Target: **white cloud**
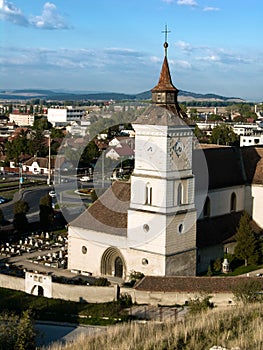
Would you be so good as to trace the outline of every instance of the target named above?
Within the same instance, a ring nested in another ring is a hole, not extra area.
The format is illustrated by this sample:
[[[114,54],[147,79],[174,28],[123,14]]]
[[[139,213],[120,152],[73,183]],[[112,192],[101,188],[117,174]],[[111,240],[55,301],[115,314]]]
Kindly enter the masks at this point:
[[[197,2],[194,0],[178,0],[177,3],[179,5],[193,6],[197,6]]]
[[[215,7],[211,7],[207,6],[208,7],[204,7],[203,10],[204,11],[208,11],[206,12],[213,11],[219,11],[220,9]]]
[[[16,25],[23,26],[32,26],[36,28],[43,29],[68,29],[69,27],[64,17],[58,13],[56,5],[50,2],[46,2],[43,7],[42,14],[39,16],[31,16],[29,20],[18,7],[16,7],[13,3],[6,0],[0,0],[0,19],[10,22]]]
[[[37,28],[44,29],[68,29],[69,27],[65,20],[63,16],[62,16],[58,13],[56,5],[50,2],[46,2],[44,5],[42,13],[40,16],[36,16],[31,18],[30,23]]]
[[[29,24],[28,20],[27,19],[19,8],[16,7],[13,3],[6,0],[0,0],[0,19],[22,26],[28,26]]]
[[[175,46],[183,51],[192,51],[193,49],[192,45],[184,41],[180,40],[176,42],[175,45]]]

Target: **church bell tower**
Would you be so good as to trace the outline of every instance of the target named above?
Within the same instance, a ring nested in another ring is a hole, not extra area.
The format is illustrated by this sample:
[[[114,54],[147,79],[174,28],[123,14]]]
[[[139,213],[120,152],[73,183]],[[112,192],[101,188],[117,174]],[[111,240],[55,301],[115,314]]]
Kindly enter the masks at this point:
[[[131,200],[128,212],[128,229],[127,236],[132,258],[131,264],[136,270],[141,271],[146,275],[159,275],[168,276],[177,275],[192,276],[196,275],[196,257],[197,253],[196,244],[196,213],[194,201],[194,176],[192,172],[192,158],[193,130],[184,121],[185,116],[177,101],[178,90],[172,83],[167,56],[168,45],[167,40],[167,29],[166,27],[164,45],[165,53],[158,84],[152,90],[152,105],[134,122],[133,126],[136,133],[135,140],[135,164],[134,171],[131,177]]]

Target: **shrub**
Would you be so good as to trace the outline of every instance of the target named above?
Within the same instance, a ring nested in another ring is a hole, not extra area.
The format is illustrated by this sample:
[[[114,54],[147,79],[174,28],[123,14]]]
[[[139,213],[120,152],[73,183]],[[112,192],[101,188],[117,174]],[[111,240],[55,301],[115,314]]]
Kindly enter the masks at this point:
[[[222,262],[221,258],[219,258],[215,260],[213,264],[213,268],[215,272],[220,272],[222,269]]]
[[[194,299],[190,299],[190,300],[188,303],[189,313],[194,314],[201,313],[199,312],[206,311],[214,307],[214,304],[211,302],[210,301],[211,296],[210,296],[206,294],[198,296]]]
[[[261,285],[259,281],[255,280],[250,280],[252,281],[243,281],[238,284],[233,290],[234,297],[237,302],[241,302],[244,304],[253,303],[257,302],[262,301],[262,294],[258,294],[261,290]]]
[[[118,301],[118,302],[122,308],[127,308],[132,306],[132,299],[131,295],[130,295],[127,293],[121,293],[119,298]]]
[[[24,311],[19,319],[17,315],[9,313],[4,313],[0,315],[0,348],[7,350],[11,349],[22,350],[31,350],[35,349],[35,331],[32,320],[31,321],[30,315],[28,311]]]
[[[141,272],[135,271],[131,271],[129,277],[130,284],[133,286],[133,285],[144,277],[144,274]]]
[[[101,277],[100,277],[94,281],[94,286],[109,286],[110,284],[110,283],[107,278]]]

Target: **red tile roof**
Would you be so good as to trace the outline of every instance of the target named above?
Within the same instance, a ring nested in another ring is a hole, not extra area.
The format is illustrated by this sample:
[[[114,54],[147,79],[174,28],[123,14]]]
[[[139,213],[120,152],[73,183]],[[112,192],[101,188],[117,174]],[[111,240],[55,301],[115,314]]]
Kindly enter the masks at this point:
[[[126,236],[127,232],[127,211],[129,207],[130,203],[130,184],[125,182],[116,181],[110,188],[106,190],[102,196],[90,207],[71,223],[71,226],[75,226],[85,228],[96,231],[117,235]]]
[[[136,290],[144,291],[161,292],[181,292],[187,293],[196,292],[219,293],[223,293],[232,292],[235,287],[244,282],[250,281],[255,279],[260,282],[263,290],[263,278],[243,277],[171,277],[149,276],[145,276],[135,287]]]

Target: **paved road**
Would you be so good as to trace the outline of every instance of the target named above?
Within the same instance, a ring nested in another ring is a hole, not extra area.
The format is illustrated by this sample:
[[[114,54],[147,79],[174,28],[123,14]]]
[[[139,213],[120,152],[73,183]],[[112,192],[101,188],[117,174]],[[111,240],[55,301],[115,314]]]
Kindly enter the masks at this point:
[[[96,326],[81,326],[70,324],[64,323],[64,324],[52,322],[36,322],[36,328],[39,332],[37,339],[37,347],[43,346],[47,346],[54,342],[58,342],[62,344],[73,341],[82,335],[89,336],[106,330],[106,327]]]
[[[29,205],[29,212],[27,213],[27,217],[30,222],[39,221],[39,206],[40,198],[47,194],[51,188],[50,186],[44,186],[31,189],[26,189],[16,193],[13,200],[10,202],[0,205],[4,215],[5,220],[13,221],[13,204],[21,198],[26,201]],[[55,188],[57,194],[57,198],[52,198],[54,205],[58,202],[62,206],[67,209],[69,214],[65,219],[69,222],[73,220],[77,217],[85,210],[85,204],[91,201],[86,197],[81,197],[77,194],[74,194],[74,188],[72,188],[72,183],[65,183],[67,184],[56,185]]]

